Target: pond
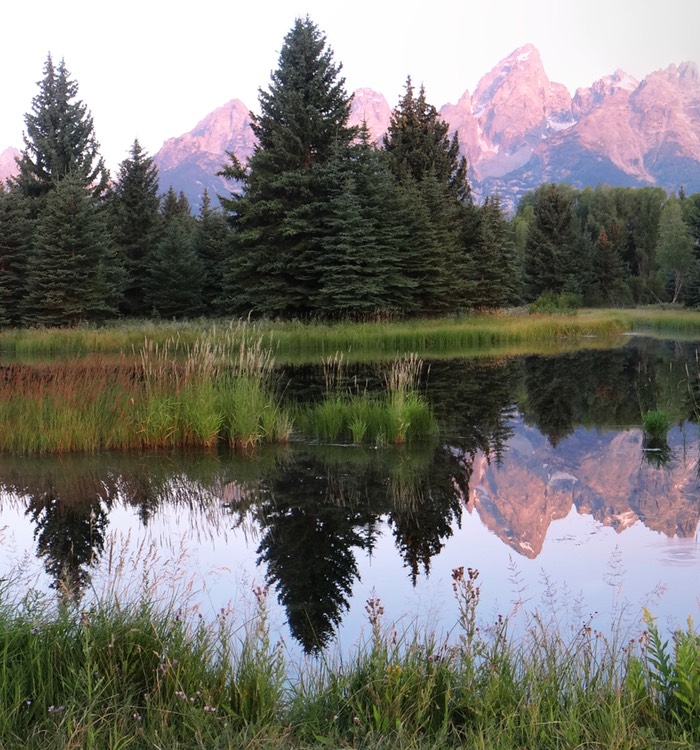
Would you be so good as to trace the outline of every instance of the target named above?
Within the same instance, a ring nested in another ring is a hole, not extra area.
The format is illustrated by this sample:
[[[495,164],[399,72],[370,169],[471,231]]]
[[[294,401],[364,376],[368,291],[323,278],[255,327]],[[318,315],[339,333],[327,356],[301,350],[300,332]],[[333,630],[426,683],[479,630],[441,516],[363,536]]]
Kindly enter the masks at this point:
[[[517,632],[538,611],[562,628],[585,624],[630,638],[640,631],[643,607],[671,629],[700,614],[699,485],[698,366],[695,344],[631,338],[615,349],[590,349],[566,355],[440,360],[424,364],[422,385],[440,426],[440,434],[427,441],[395,447],[364,447],[296,442],[243,455],[223,451],[43,457],[0,457],[0,574],[23,587],[89,601],[114,595],[137,595],[146,587],[151,595],[208,616],[228,607],[250,612],[253,586],[268,588],[271,622],[290,648],[302,652],[350,648],[368,628],[367,602],[381,600],[385,620],[402,632],[425,628],[448,638],[459,616],[452,589],[452,570],[461,566],[479,571],[480,615],[485,625],[506,614]],[[323,387],[321,367],[292,365],[279,369],[285,399],[313,399]],[[641,429],[643,414],[657,409],[667,413],[671,426],[665,435],[651,436]],[[370,389],[382,385],[377,367],[357,364],[346,376]]]

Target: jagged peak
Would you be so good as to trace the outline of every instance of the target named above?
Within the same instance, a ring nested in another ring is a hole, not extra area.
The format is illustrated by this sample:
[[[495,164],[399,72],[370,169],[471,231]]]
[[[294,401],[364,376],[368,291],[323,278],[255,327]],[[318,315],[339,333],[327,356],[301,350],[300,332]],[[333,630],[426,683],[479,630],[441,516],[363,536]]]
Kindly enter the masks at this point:
[[[700,83],[700,73],[698,69],[698,65],[694,62],[686,61],[679,66],[679,76],[681,80],[692,82],[694,84]]]
[[[370,100],[379,101],[386,101],[386,100],[383,94],[371,88],[367,87],[360,87],[353,92],[354,99]]]
[[[639,81],[632,75],[621,69],[617,69],[613,74],[600,79],[612,87],[629,91],[633,91],[639,85]]]
[[[474,105],[475,115],[493,98],[503,82],[516,72],[536,81],[539,86],[548,87],[550,82],[544,70],[540,54],[534,44],[528,43],[518,48],[492,68],[490,72],[481,79],[472,98]]]
[[[505,58],[502,62],[522,62],[529,61],[536,64],[541,64],[541,58],[538,50],[532,43],[528,43],[513,51],[510,55]]]

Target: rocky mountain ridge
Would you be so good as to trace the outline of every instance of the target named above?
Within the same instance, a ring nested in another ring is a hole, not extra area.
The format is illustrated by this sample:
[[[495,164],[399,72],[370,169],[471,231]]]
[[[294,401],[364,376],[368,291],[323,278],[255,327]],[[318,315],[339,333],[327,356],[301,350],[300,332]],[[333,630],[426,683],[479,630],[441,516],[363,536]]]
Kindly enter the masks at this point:
[[[638,187],[657,184],[672,193],[683,186],[687,193],[700,192],[700,76],[696,63],[687,62],[650,73],[640,82],[620,69],[571,95],[564,85],[548,80],[538,49],[529,43],[511,53],[481,78],[473,94],[466,90],[457,103],[444,105],[439,112],[457,135],[469,165],[469,179],[477,200],[497,191],[512,209],[522,194],[545,182],[567,182],[578,188],[603,184]],[[204,117],[190,132],[167,140],[154,157],[159,170],[163,192],[170,185],[186,194],[196,211],[205,186],[211,194],[228,194],[231,186],[215,174],[226,163],[229,150],[244,163],[255,147],[248,108],[236,98]],[[355,91],[350,120],[355,124],[365,121],[377,141],[387,129],[392,107],[381,93],[365,88]],[[6,176],[7,150],[0,155],[0,179]]]
[[[530,43],[514,51],[481,78],[473,94],[467,90],[456,104],[445,104],[439,112],[458,136],[461,148],[468,161],[470,181],[477,200],[497,191],[512,209],[522,194],[545,182],[567,182],[578,188],[604,183],[623,186],[659,185],[670,193],[682,187],[689,193],[700,191],[700,77],[696,63],[688,62],[651,73],[640,82],[620,69],[571,95],[565,86],[548,79],[538,50]],[[228,149],[244,161],[255,146],[251,132],[245,132],[247,109],[235,99],[203,120],[192,132],[168,141],[155,158],[160,170],[162,183],[183,191],[196,203],[195,184],[200,191],[206,185],[211,193],[226,194],[229,188],[218,178],[212,178],[211,164],[221,167]],[[365,121],[377,141],[387,129],[392,109],[383,94],[366,88],[355,91],[350,120],[355,124]],[[216,148],[197,147],[203,127],[223,135]],[[230,121],[232,109],[243,129],[230,130],[230,139],[224,144],[225,123]]]

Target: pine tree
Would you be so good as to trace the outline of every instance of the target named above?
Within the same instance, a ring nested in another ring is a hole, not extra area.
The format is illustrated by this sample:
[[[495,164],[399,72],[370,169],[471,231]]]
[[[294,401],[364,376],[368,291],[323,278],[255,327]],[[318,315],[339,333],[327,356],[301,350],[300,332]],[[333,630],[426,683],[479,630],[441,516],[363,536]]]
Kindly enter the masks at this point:
[[[625,281],[628,272],[619,251],[621,230],[617,222],[611,222],[609,233],[601,229],[592,251],[591,268],[593,293],[596,300],[605,305],[618,304],[624,301],[628,294],[626,290]]]
[[[123,287],[123,276],[115,255],[103,210],[81,179],[67,176],[47,195],[45,205],[37,221],[34,247],[27,264],[27,294],[23,307],[23,320],[26,324],[49,326],[73,325],[85,321],[97,321],[114,315]]]
[[[182,318],[195,317],[203,312],[202,295],[205,273],[202,263],[194,248],[193,231],[186,216],[175,216],[165,222],[162,238],[149,255],[144,284],[145,302],[151,312],[163,318]]]
[[[235,160],[225,172],[242,179],[243,192],[227,201],[237,233],[237,242],[227,278],[227,296],[238,311],[255,311],[266,315],[304,316],[315,312],[309,303],[320,287],[318,264],[322,249],[323,224],[328,199],[319,169],[332,155],[335,149],[349,146],[357,130],[347,126],[351,99],[345,92],[344,81],[322,34],[308,17],[297,20],[285,39],[279,58],[279,67],[272,75],[269,91],[260,91],[259,101],[261,113],[252,115],[252,128],[258,142],[245,171],[240,170]]]
[[[406,234],[397,214],[397,189],[383,154],[371,143],[368,128],[362,125],[358,142],[349,149],[341,148],[327,164],[326,176],[329,199],[322,241],[323,252],[318,265],[321,285],[314,303],[318,313],[325,317],[362,317],[400,313],[412,303],[414,285],[401,266]]]
[[[211,205],[211,200],[205,187],[194,237],[194,244],[195,250],[202,263],[205,275],[202,292],[202,301],[205,313],[225,313],[226,309],[223,303],[223,280],[226,263],[230,254],[232,243],[232,235],[230,227],[223,214],[220,210],[215,210]]]
[[[194,227],[194,222],[189,201],[183,191],[177,194],[172,186],[170,186],[160,201],[160,211],[163,221],[167,223],[170,219],[179,218],[183,218],[187,224],[188,221]]]
[[[471,240],[465,233],[471,198],[467,177],[467,162],[460,154],[456,135],[450,140],[448,125],[440,118],[436,109],[428,103],[422,86],[416,98],[410,77],[406,84],[406,91],[392,115],[384,143],[387,159],[408,209],[406,216],[409,228],[407,275],[416,286],[416,311],[428,313],[437,313],[465,305],[468,292],[468,276],[471,263],[467,246]],[[412,260],[420,256],[420,264],[417,269]]]
[[[482,207],[476,211],[477,217],[477,239],[474,250],[473,281],[469,299],[472,306],[476,308],[502,308],[517,302],[520,283],[520,272],[513,231],[503,212],[499,196],[495,195],[486,199]]]
[[[159,239],[160,225],[158,186],[158,171],[151,157],[147,156],[136,139],[131,148],[129,157],[119,164],[117,180],[110,202],[114,240],[125,266],[127,279],[121,311],[128,315],[145,315],[149,313],[144,300],[144,280],[149,252]]]
[[[32,111],[25,115],[26,132],[24,137],[25,147],[18,161],[19,175],[13,180],[28,196],[43,196],[63,179],[69,176],[91,189],[95,196],[102,195],[107,187],[109,175],[99,151],[99,145],[95,136],[92,117],[83,101],[77,100],[78,84],[71,77],[63,60],[56,68],[49,54],[44,67],[44,78],[38,83],[39,92],[32,101]]]
[[[574,210],[573,191],[567,186],[560,186],[552,183],[540,187],[534,192],[533,217],[528,226],[524,264],[524,282],[526,299],[532,301],[544,292],[560,293],[564,291],[574,291],[581,282],[580,272],[581,235],[576,214]]]
[[[471,191],[468,183],[466,159],[460,155],[457,134],[449,139],[449,125],[441,119],[436,108],[427,102],[424,87],[420,88],[418,96],[415,96],[410,76],[406,83],[405,92],[397,107],[392,113],[388,129],[383,140],[385,150],[389,158],[392,170],[401,182],[409,175],[419,183],[431,173],[440,184],[447,186],[455,199],[463,203],[471,203]]]
[[[26,267],[33,241],[34,223],[29,199],[17,187],[7,190],[0,183],[0,325],[19,325],[21,321],[21,309],[26,293]]]

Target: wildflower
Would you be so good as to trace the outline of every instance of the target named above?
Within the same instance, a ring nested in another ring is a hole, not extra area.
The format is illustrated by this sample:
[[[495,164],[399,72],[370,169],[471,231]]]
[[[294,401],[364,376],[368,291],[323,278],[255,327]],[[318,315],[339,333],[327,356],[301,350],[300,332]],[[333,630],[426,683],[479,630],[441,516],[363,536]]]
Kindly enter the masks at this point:
[[[65,706],[63,705],[58,706],[50,705],[48,708],[48,712],[51,713],[60,712],[65,710]]]
[[[142,721],[142,716],[140,713],[136,712],[134,712],[133,715],[134,720],[139,721],[139,722]]]
[[[368,618],[372,626],[377,626],[379,623],[384,613],[384,608],[379,597],[371,597],[366,601],[365,610],[369,616]]]
[[[213,706],[210,706],[205,704],[202,710],[206,713],[214,713],[217,711],[217,707]]]
[[[180,698],[184,700],[187,700],[187,696],[185,692],[180,690],[175,692],[175,696]]]

